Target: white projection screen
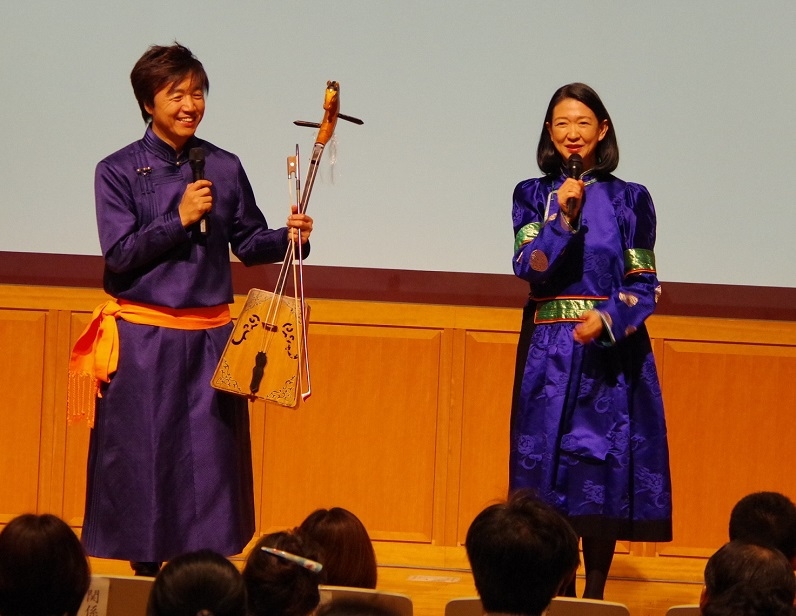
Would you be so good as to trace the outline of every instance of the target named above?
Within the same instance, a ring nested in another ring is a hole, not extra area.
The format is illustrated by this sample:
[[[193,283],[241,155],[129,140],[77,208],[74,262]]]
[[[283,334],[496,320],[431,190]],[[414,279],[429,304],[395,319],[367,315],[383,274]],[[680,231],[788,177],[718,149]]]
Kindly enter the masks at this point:
[[[0,251],[99,256],[93,201],[93,170],[99,159],[140,137],[144,128],[129,82],[129,69],[150,44],[183,43],[203,61],[211,82],[207,111],[198,135],[240,155],[268,221],[279,227],[288,213],[286,159],[298,144],[307,163],[315,131],[294,126],[293,120],[320,121],[326,80],[340,81],[342,112],[363,118],[365,125],[338,124],[336,150],[328,148],[308,212],[316,219],[312,265],[494,274],[511,274],[511,191],[519,180],[537,175],[535,148],[547,102],[558,85],[583,80],[600,92],[617,130],[622,160],[616,175],[648,186],[658,211],[657,273],[663,281],[782,287],[796,287],[796,260],[790,257],[796,225],[792,171],[796,157],[796,4],[793,0],[549,1],[395,1],[341,0],[274,2],[261,0],[158,2],[4,0],[0,32],[0,174]]]

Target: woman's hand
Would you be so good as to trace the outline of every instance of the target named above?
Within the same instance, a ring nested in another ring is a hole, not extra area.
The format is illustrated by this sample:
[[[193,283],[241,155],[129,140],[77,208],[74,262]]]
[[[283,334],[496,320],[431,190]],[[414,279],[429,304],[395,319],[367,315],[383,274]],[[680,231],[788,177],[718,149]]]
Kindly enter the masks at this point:
[[[560,211],[570,225],[577,219],[581,208],[585,185],[583,181],[572,178],[567,178],[558,190],[556,194]],[[570,208],[570,200],[574,201]]]
[[[595,310],[590,310],[581,314],[582,321],[574,329],[573,336],[575,341],[584,345],[590,343],[602,333],[603,326],[603,322],[599,312]]]
[[[313,219],[309,216],[305,214],[297,214],[298,205],[291,205],[292,214],[287,218],[288,236],[290,241],[296,242],[300,239],[301,244],[305,244],[309,239],[313,226]]]

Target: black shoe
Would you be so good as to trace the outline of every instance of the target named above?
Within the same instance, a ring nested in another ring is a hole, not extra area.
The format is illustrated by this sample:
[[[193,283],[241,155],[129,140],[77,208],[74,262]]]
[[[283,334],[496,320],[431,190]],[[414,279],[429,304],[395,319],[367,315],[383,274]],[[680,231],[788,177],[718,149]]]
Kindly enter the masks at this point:
[[[145,562],[129,561],[135,576],[156,577],[162,565],[162,562]]]

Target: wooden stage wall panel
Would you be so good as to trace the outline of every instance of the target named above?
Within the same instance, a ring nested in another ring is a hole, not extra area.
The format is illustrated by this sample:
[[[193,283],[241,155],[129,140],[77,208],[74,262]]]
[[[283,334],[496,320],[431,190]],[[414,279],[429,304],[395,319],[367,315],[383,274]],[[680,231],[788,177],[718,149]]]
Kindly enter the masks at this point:
[[[444,331],[433,329],[318,324],[310,327],[308,346],[311,353],[312,396],[297,409],[266,405],[261,527],[266,531],[294,526],[317,507],[343,506],[356,511],[375,538],[430,543],[432,539],[437,424],[441,405],[439,390],[441,364],[450,360],[442,356]],[[262,412],[259,404],[253,412]]]
[[[365,522],[383,555],[395,564],[467,567],[461,546],[471,519],[484,506],[504,496],[507,484],[508,428],[514,356],[521,311],[517,309],[317,299],[311,301],[312,396],[299,410],[258,403],[251,408],[258,534],[294,526],[314,508],[340,505],[355,511]],[[705,558],[724,542],[731,504],[749,491],[776,489],[796,499],[796,479],[782,472],[796,452],[796,425],[790,416],[796,407],[796,323],[661,315],[648,321],[666,405],[674,485],[675,537],[669,545],[621,544],[617,551],[630,557],[633,571],[647,571],[637,563],[669,562],[668,572],[700,570],[686,563]],[[0,339],[5,363],[0,382],[5,392],[0,427],[0,524],[25,511],[49,511],[62,516],[78,531],[82,523],[88,428],[66,422],[66,368],[71,344],[105,294],[93,289],[0,285]],[[232,314],[238,314],[244,298],[237,297]]]
[[[774,490],[796,497],[796,476],[782,471],[793,458],[796,429],[793,413],[796,408],[796,346],[678,341],[667,341],[664,347],[664,393],[672,458],[674,521],[674,541],[662,548],[662,554],[697,554],[708,556],[726,539],[728,512],[741,497],[753,491]]]
[[[46,430],[44,424],[44,378],[45,358],[47,354],[46,335],[48,315],[46,311],[31,312],[11,309],[2,311],[0,322],[0,343],[5,364],[0,374],[0,387],[3,393],[2,428],[0,432],[0,487],[1,493],[0,522],[6,522],[17,514],[37,509],[40,482],[44,479],[41,475],[41,464],[51,453],[51,443],[41,442]]]
[[[464,334],[464,356],[463,367],[460,371],[462,384],[461,425],[461,436],[459,440],[460,462],[458,488],[457,523],[455,542],[463,546],[469,525],[476,515],[486,506],[504,496],[508,489],[508,436],[509,432],[513,373],[516,353],[517,333],[469,331]]]

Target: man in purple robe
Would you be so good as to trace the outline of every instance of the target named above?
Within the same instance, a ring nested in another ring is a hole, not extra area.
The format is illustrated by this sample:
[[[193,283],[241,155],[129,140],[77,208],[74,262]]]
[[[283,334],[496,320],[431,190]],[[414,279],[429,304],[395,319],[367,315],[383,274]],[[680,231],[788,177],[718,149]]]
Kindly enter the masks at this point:
[[[138,574],[154,575],[162,562],[185,552],[208,548],[228,556],[241,552],[254,534],[254,510],[248,409],[246,400],[211,389],[210,380],[232,329],[228,304],[233,301],[229,249],[246,265],[280,261],[293,241],[308,253],[312,219],[293,210],[284,228],[270,229],[255,202],[253,191],[238,157],[194,136],[204,113],[209,81],[202,65],[186,47],[178,45],[152,47],[137,61],[130,78],[147,128],[143,138],[108,156],[97,165],[95,180],[96,209],[100,242],[105,261],[104,288],[116,301],[101,315],[116,328],[118,359],[108,372],[109,383],[101,383],[90,442],[85,520],[82,538],[89,555],[129,560]],[[204,154],[204,178],[194,181],[188,153],[199,147]]]

